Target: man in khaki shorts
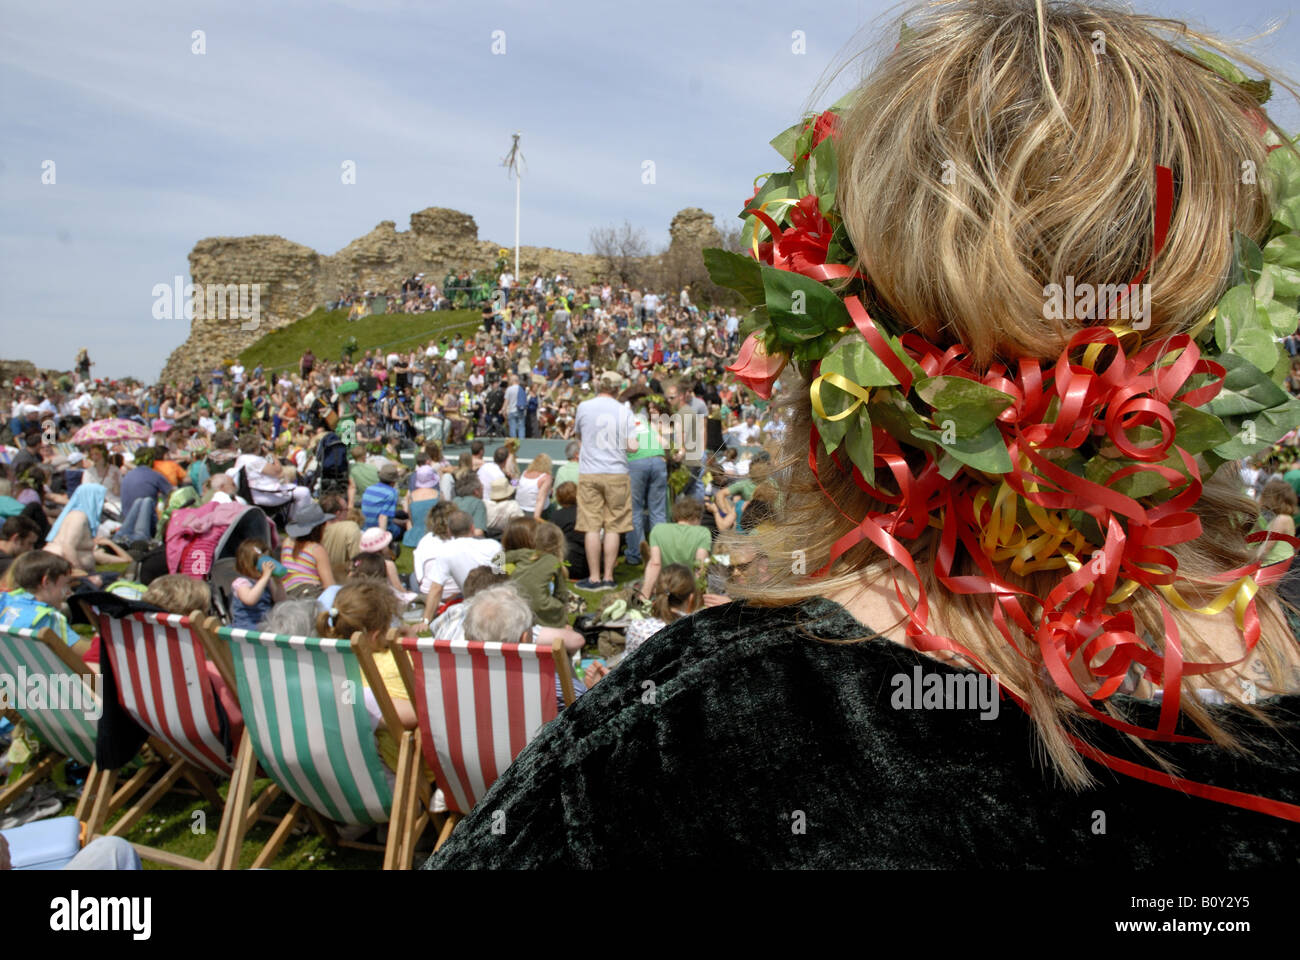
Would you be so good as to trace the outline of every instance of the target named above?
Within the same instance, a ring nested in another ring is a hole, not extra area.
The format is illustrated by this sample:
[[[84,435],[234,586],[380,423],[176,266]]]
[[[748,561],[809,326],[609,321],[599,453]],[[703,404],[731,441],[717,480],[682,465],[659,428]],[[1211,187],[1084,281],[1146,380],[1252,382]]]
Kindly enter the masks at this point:
[[[585,545],[591,579],[575,584],[582,589],[614,588],[613,572],[618,554],[620,535],[632,530],[631,490],[627,454],[637,450],[636,428],[633,416],[614,396],[622,384],[622,376],[607,370],[598,379],[598,397],[579,403],[575,418],[576,433],[580,441],[576,529],[585,533]],[[594,579],[603,570],[603,579]]]

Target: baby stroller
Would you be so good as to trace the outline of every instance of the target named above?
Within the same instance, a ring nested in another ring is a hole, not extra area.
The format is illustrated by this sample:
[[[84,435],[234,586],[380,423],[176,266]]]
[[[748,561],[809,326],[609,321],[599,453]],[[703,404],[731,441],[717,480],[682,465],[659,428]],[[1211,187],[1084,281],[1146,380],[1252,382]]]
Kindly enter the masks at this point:
[[[222,504],[213,502],[196,508],[183,508],[175,511],[167,527],[165,543],[169,572],[183,574],[208,583],[212,591],[213,605],[224,620],[229,621],[231,585],[236,578],[235,559],[240,544],[249,539],[263,540],[275,553],[279,546],[276,528],[261,508],[237,503]]]
[[[330,432],[323,436],[319,442],[305,479],[306,485],[315,489],[318,497],[331,492],[346,495],[349,481],[349,461],[348,448],[336,433]]]

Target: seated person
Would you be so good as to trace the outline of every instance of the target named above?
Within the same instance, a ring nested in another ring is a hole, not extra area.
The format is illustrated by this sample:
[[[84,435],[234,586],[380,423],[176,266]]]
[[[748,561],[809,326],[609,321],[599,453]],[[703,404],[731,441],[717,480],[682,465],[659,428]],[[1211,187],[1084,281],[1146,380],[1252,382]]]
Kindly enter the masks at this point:
[[[472,642],[517,643],[553,642],[554,634],[550,634],[551,640],[544,640],[535,633],[532,612],[527,601],[513,584],[503,583],[486,587],[478,591],[473,598],[466,602],[463,623],[464,638]],[[556,694],[558,707],[562,710],[564,706],[559,669],[572,669],[568,662],[557,663]],[[575,697],[580,695],[588,689],[581,680],[574,676],[573,681]],[[600,674],[595,671],[588,671],[588,678],[598,679]],[[570,648],[569,638],[565,636],[565,650]]]
[[[388,645],[388,635],[393,619],[400,614],[400,604],[383,582],[360,579],[345,584],[335,596],[332,607],[318,615],[315,633],[318,637],[346,639],[360,631],[367,650],[371,653],[400,723],[406,729],[415,729],[418,722],[415,710]],[[382,717],[372,694],[366,697],[366,703],[376,730],[376,741],[381,755],[390,770],[397,770],[398,746],[382,723]]]
[[[67,599],[70,589],[71,565],[64,559],[50,552],[33,550],[19,557],[12,565],[9,572],[12,587],[8,592],[0,593],[0,626],[8,628],[40,630],[48,628],[83,657],[91,648],[91,641],[80,639],[69,627],[68,622],[61,610]]]
[[[443,599],[445,582],[449,580],[456,586],[456,596],[462,594],[464,578],[474,568],[485,564],[496,566],[501,563],[502,546],[496,541],[472,537],[472,522],[465,512],[453,509],[446,518],[450,539],[439,542],[421,574],[421,584],[428,584],[428,596],[420,629],[427,629]]]
[[[646,567],[642,596],[647,601],[652,598],[657,578],[665,565],[680,564],[697,571],[707,562],[712,544],[710,532],[701,525],[701,504],[691,496],[681,495],[673,505],[673,522],[653,525],[649,536],[650,554]]]
[[[670,564],[664,567],[656,581],[651,600],[652,613],[650,617],[630,622],[627,627],[624,655],[629,655],[645,641],[671,623],[695,612],[703,606],[703,598],[699,591],[691,568],[680,564]]]
[[[34,549],[39,533],[38,527],[26,516],[20,514],[6,517],[0,529],[0,578],[4,575],[10,566],[19,556]]]

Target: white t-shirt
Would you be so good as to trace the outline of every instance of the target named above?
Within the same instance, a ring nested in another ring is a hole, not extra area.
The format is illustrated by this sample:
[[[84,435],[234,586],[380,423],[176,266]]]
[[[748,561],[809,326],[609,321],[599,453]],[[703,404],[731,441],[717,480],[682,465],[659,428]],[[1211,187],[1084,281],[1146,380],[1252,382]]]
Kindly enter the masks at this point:
[[[576,434],[582,443],[579,461],[579,474],[628,474],[628,439],[635,436],[637,429],[633,415],[626,407],[610,396],[601,395],[578,404],[575,420]]]
[[[465,578],[476,567],[487,565],[499,570],[502,566],[503,551],[498,541],[480,538],[463,537],[443,542],[443,546],[425,568],[430,583],[444,583],[444,599],[447,595],[446,584],[448,580],[454,582],[455,588],[452,596],[460,594]]]
[[[230,368],[233,384],[239,384],[243,382],[243,377],[245,372],[245,368],[241,364],[237,363]]]
[[[490,500],[492,484],[496,479],[507,479],[504,471],[493,461],[489,461],[479,468],[477,474],[483,487],[482,496],[484,500]]]

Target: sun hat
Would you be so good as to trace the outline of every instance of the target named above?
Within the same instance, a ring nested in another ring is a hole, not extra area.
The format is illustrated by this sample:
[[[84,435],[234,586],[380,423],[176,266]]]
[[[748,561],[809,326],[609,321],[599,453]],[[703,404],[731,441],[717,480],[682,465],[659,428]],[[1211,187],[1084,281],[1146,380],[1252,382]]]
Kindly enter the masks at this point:
[[[417,468],[414,474],[414,487],[418,489],[425,488],[432,488],[437,486],[438,481],[436,469],[430,465],[425,465]]]
[[[371,527],[364,531],[360,539],[359,548],[363,553],[378,553],[384,550],[392,541],[392,533],[377,527]]]
[[[490,499],[497,501],[507,499],[514,495],[514,490],[507,479],[499,477],[493,481],[490,491]]]
[[[330,520],[334,519],[334,514],[325,513],[315,501],[310,501],[305,505],[295,510],[291,520],[285,527],[286,531],[291,537],[298,538],[308,534],[317,527]]]

